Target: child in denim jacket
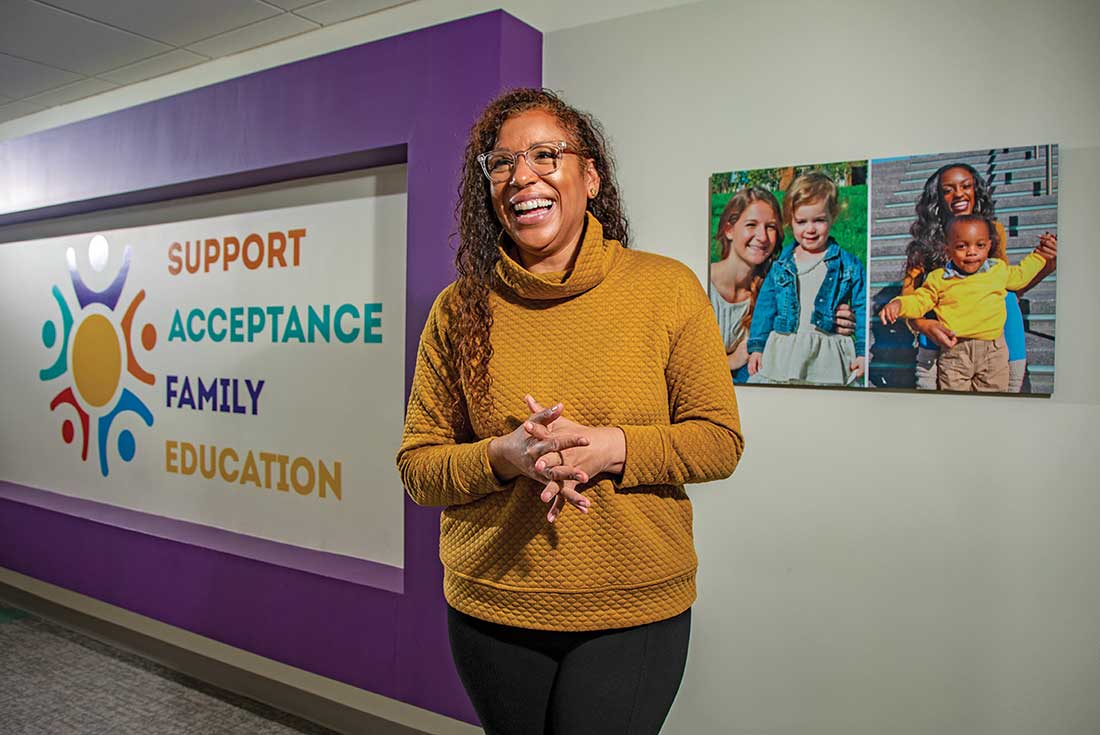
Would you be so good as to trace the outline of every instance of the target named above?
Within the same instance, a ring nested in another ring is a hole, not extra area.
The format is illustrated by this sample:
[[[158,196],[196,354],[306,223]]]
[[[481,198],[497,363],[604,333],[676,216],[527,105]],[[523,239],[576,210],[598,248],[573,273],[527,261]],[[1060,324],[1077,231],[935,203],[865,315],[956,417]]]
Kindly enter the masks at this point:
[[[757,299],[748,339],[750,383],[849,385],[863,377],[865,372],[866,308],[866,278],[864,266],[856,257],[841,249],[829,233],[839,211],[837,186],[829,177],[819,172],[812,172],[795,178],[784,197],[784,216],[792,228],[795,244],[786,248],[772,267]],[[836,333],[835,311],[842,302],[850,305],[856,324],[855,339]]]

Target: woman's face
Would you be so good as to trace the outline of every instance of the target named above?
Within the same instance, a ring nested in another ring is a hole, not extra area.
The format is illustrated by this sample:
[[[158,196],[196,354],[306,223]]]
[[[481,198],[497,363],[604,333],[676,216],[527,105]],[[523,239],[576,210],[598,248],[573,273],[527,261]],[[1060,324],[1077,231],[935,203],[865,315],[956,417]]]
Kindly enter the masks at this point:
[[[555,172],[540,177],[530,168],[525,157],[518,156],[512,178],[506,182],[490,183],[493,209],[506,232],[517,247],[521,263],[531,271],[558,271],[566,269],[579,243],[585,220],[586,205],[591,192],[599,191],[599,177],[591,159],[582,159],[567,150]],[[572,147],[571,137],[554,115],[543,110],[530,110],[511,117],[502,124],[493,148],[514,152],[526,150],[535,143],[565,141]]]
[[[975,186],[974,178],[967,169],[959,167],[947,169],[941,176],[940,183],[940,194],[947,212],[954,216],[972,213],[974,208]]]
[[[757,200],[750,203],[742,212],[737,220],[727,225],[724,235],[730,243],[730,254],[754,266],[759,265],[767,261],[777,245],[781,225],[772,207],[766,202]]]

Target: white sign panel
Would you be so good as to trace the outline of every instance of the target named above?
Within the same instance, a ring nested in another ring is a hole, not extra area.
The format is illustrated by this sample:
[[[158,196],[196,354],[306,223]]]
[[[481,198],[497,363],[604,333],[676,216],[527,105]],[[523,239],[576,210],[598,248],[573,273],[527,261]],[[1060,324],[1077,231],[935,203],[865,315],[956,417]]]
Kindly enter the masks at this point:
[[[11,482],[304,547],[353,556],[397,567],[403,566],[403,492],[393,463],[402,427],[404,373],[405,195],[400,194],[0,245],[0,356],[0,477]]]

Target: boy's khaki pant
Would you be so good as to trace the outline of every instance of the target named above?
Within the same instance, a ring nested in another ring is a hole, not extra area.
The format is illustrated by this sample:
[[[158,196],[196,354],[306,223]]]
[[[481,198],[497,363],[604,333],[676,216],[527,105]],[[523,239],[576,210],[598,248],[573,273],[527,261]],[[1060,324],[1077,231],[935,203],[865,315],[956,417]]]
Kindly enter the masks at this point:
[[[940,390],[971,392],[1008,392],[1010,370],[1009,372],[1008,349],[1002,336],[994,340],[986,340],[961,338],[954,347],[941,351],[937,363],[938,368],[937,385]]]

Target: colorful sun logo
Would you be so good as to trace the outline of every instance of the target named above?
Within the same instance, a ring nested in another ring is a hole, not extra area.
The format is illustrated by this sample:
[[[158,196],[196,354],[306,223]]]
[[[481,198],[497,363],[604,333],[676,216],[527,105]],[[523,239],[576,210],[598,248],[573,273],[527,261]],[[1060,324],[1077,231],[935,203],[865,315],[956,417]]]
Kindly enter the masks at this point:
[[[153,425],[153,416],[148,408],[123,382],[127,375],[150,386],[155,384],[155,376],[143,369],[135,357],[131,346],[134,317],[146,294],[141,290],[126,309],[120,323],[116,326],[117,306],[130,268],[131,248],[125,247],[123,262],[114,280],[103,291],[94,291],[85,284],[78,270],[75,250],[68,248],[66,256],[73,289],[79,309],[76,320],[59,287],[54,284],[52,294],[60,310],[61,334],[60,350],[53,365],[40,371],[39,376],[44,383],[67,375],[70,383],[53,398],[50,404],[52,412],[64,403],[74,409],[81,429],[82,460],[87,462],[92,419],[95,419],[100,471],[105,478],[108,474],[107,450],[112,423],[120,414],[131,412],[140,417],[148,428]],[[91,239],[88,249],[89,262],[95,272],[102,272],[108,261],[110,245],[104,236],[96,235]],[[135,438],[129,428],[118,433],[116,448],[119,456],[127,463],[133,459],[136,449]],[[49,319],[42,326],[42,341],[47,349],[52,349],[58,341],[58,325]],[[141,328],[141,343],[147,352],[156,346],[157,334],[154,325],[147,323]],[[62,438],[68,445],[74,441],[76,428],[71,418],[62,423]]]

